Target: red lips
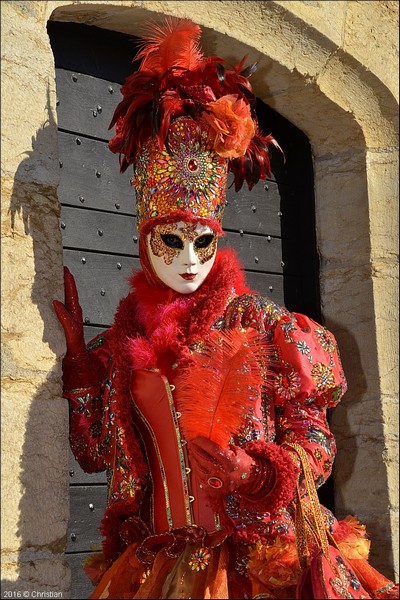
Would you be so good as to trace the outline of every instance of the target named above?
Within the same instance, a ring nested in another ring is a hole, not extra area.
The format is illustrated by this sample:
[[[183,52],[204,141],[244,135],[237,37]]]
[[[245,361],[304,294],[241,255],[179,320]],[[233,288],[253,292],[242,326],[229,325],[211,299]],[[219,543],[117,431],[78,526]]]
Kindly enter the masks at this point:
[[[179,275],[184,279],[188,281],[190,281],[194,280],[197,274],[194,274],[184,273]]]

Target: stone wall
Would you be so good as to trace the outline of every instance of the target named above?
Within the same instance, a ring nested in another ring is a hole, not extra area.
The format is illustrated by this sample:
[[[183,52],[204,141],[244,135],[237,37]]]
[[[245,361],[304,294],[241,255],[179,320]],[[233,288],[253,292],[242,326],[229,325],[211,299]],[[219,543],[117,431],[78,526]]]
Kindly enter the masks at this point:
[[[67,408],[61,396],[61,359],[65,349],[62,333],[52,311],[51,299],[63,299],[61,238],[58,225],[58,161],[54,62],[46,30],[47,19],[74,21],[136,34],[141,21],[167,14],[190,17],[204,27],[204,50],[235,60],[247,53],[260,64],[252,82],[258,96],[304,131],[311,141],[314,158],[317,232],[321,266],[322,308],[326,323],[337,335],[350,388],[341,406],[333,412],[333,428],[340,448],[335,471],[336,504],[338,516],[354,512],[366,523],[373,539],[371,561],[387,575],[393,575],[398,554],[397,431],[397,327],[398,69],[398,3],[385,1],[281,2],[207,1],[149,1],[65,2],[14,1],[1,3],[2,53],[2,362],[2,562],[3,590],[52,590],[67,593],[70,577],[63,558],[68,515]]]

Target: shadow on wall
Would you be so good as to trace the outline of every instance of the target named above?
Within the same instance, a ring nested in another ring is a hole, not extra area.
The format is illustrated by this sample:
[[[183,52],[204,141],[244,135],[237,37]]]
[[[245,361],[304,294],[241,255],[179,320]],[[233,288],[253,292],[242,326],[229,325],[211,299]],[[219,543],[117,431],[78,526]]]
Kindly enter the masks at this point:
[[[52,298],[59,298],[62,269],[62,253],[61,234],[58,240],[59,205],[55,186],[29,181],[30,174],[38,170],[41,161],[48,159],[50,153],[44,155],[43,149],[54,148],[57,134],[57,124],[52,117],[48,93],[47,109],[48,119],[32,141],[32,148],[19,166],[15,176],[9,212],[13,232],[18,228],[17,219],[22,219],[25,236],[31,236],[33,244],[34,272],[31,300],[39,311],[43,326],[43,336],[39,348],[37,369],[32,368],[32,358],[28,362],[28,368],[16,366],[12,357],[6,367],[10,375],[25,382],[31,380],[33,389],[38,378],[42,381],[31,400],[20,464],[20,481],[23,492],[19,505],[19,520],[16,535],[19,539],[18,567],[19,576],[17,581],[2,581],[2,590],[23,592],[42,590],[51,591],[55,597],[67,597],[70,584],[69,568],[64,556],[69,512],[68,479],[68,418],[67,401],[61,398],[61,366],[55,366],[47,373],[41,370],[40,359],[43,358],[44,370],[51,360],[51,353],[59,357],[63,350],[63,336],[52,309]],[[31,273],[25,274],[27,280],[14,283],[17,294],[19,285],[29,285]],[[29,354],[29,344],[35,344],[35,332],[33,328],[29,331],[31,338],[24,351]],[[21,271],[25,268],[22,262]]]
[[[371,541],[369,563],[389,579],[393,579],[395,570],[391,539],[392,529],[388,501],[386,511],[384,498],[388,498],[388,484],[386,471],[383,461],[385,446],[382,427],[378,428],[376,424],[381,422],[381,399],[379,393],[369,390],[362,362],[358,343],[353,334],[333,321],[324,324],[329,330],[334,330],[348,384],[348,390],[337,407],[328,411],[331,428],[336,440],[338,451],[333,468],[335,499],[335,515],[339,520],[349,515],[356,516],[365,525],[368,536]],[[364,281],[365,294],[372,296],[372,281]],[[373,365],[374,373],[369,372],[368,377],[375,381],[379,376],[377,364]],[[362,447],[363,463],[359,464],[359,451]],[[371,461],[366,463],[366,456]],[[377,430],[381,432],[378,438]],[[348,485],[350,491],[345,491]],[[373,489],[371,493],[371,480]]]

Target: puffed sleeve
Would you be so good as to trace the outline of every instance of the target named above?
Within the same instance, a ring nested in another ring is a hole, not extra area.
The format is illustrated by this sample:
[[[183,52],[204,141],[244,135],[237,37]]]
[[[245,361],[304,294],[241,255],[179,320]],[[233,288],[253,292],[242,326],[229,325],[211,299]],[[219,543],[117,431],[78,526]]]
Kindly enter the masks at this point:
[[[282,444],[286,442],[299,444],[307,451],[317,486],[321,485],[330,474],[336,451],[336,445],[327,421],[327,408],[333,407],[337,404],[347,388],[334,336],[325,328],[306,316],[295,313],[282,315],[274,330],[274,342],[278,350],[279,365],[273,378],[273,388],[276,418],[277,443]]]
[[[112,359],[107,338],[107,331],[96,337],[87,345],[87,352],[76,359],[65,358],[63,363],[64,397],[69,401],[70,439],[71,449],[76,459],[84,471],[91,472],[102,471],[109,466],[107,458],[110,452],[111,438],[111,433],[109,420],[112,382]]]

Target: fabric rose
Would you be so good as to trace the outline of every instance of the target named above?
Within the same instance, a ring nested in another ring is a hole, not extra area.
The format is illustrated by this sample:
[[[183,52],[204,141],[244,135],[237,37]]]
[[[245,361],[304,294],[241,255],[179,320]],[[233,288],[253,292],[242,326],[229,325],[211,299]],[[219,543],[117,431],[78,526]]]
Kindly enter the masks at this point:
[[[237,95],[226,95],[213,102],[210,102],[207,106],[207,112],[202,113],[203,118],[211,127],[211,138],[214,133],[213,145],[215,152],[222,157],[230,159],[236,158],[245,154],[251,140],[255,134],[255,125],[250,113],[250,106],[242,99],[238,99]]]
[[[301,571],[298,557],[296,544],[294,540],[284,541],[278,537],[273,543],[269,545],[262,542],[257,542],[256,546],[249,554],[249,561],[248,566],[250,574],[255,577],[269,587],[278,588],[283,588],[289,586],[296,585]]]

